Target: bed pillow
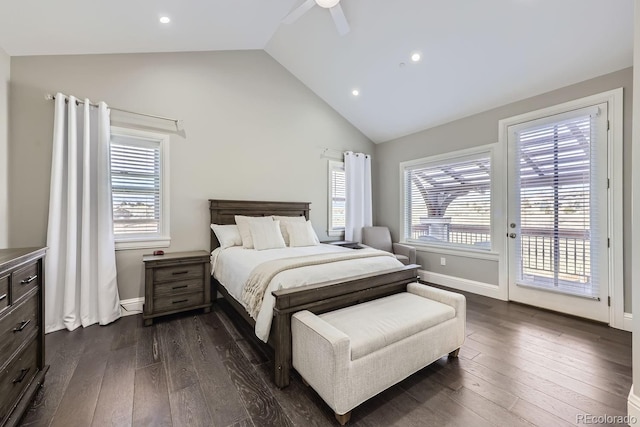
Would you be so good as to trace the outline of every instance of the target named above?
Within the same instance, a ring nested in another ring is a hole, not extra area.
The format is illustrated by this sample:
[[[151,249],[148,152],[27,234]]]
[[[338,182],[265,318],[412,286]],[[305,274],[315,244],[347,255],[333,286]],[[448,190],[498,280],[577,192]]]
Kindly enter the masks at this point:
[[[256,217],[235,215],[235,221],[239,230],[242,242],[242,248],[253,249],[254,247],[250,227],[250,223],[255,222],[265,222],[272,223],[273,221],[272,216],[262,217]]]
[[[242,241],[239,230],[237,225],[233,224],[229,225],[223,225],[211,224],[211,228],[215,234],[220,244],[220,248],[223,249],[230,247],[237,246],[242,246]]]
[[[273,216],[273,219],[280,221],[280,229],[284,240],[286,245],[288,246],[290,245],[289,238],[289,234],[286,227],[287,224],[292,222],[297,223],[304,223],[308,220],[303,216]]]
[[[250,221],[249,224],[254,247],[257,250],[262,250],[280,248],[286,247],[283,237],[280,230],[280,221],[269,221],[271,222],[263,221]]]
[[[290,247],[314,246],[319,244],[319,240],[312,226],[311,221],[307,221],[302,223],[298,222],[290,222],[286,225],[290,240]]]

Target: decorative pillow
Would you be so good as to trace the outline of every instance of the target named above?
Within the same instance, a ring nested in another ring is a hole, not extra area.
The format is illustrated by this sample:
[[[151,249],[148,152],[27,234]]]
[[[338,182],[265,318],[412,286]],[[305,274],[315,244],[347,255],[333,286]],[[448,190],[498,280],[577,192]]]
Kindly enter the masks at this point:
[[[223,249],[234,246],[242,246],[242,241],[239,230],[237,225],[234,224],[230,225],[223,225],[211,224],[211,228],[215,234],[220,244],[220,248]]]
[[[254,247],[257,250],[261,250],[278,248],[282,248],[286,247],[280,229],[280,221],[269,221],[271,222],[261,221],[250,221],[249,224]]]
[[[250,229],[250,223],[255,222],[264,222],[273,223],[273,219],[269,216],[265,217],[255,217],[235,215],[235,221],[238,227],[242,241],[242,248],[253,249],[254,246]]]
[[[290,240],[290,246],[292,247],[311,246],[318,245],[319,241],[310,221],[303,222],[305,223],[295,222],[291,222],[286,225]]]
[[[289,241],[289,234],[286,227],[287,224],[292,222],[297,223],[304,223],[308,220],[303,216],[273,216],[273,219],[280,221],[280,229],[284,240],[286,245],[289,246],[290,242]]]

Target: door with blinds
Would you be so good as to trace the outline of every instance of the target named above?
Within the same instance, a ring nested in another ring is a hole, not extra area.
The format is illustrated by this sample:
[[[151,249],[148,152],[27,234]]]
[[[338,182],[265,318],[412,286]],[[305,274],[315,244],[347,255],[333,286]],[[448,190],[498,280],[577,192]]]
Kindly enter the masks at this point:
[[[607,103],[508,127],[508,152],[509,172],[507,237],[509,249],[509,299],[528,304],[604,322],[609,322],[608,299],[608,245],[607,214],[608,210],[607,107]]]

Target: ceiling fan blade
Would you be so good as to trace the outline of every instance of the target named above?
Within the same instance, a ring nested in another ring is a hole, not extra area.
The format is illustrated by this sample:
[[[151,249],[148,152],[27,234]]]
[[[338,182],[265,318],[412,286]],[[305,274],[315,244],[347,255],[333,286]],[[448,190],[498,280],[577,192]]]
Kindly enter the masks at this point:
[[[298,19],[309,10],[316,4],[315,0],[307,0],[299,6],[293,10],[284,18],[282,22],[286,24],[290,24],[294,22]]]
[[[337,29],[339,34],[342,36],[346,34],[350,31],[350,27],[348,23],[345,15],[339,3],[337,5],[329,9]]]

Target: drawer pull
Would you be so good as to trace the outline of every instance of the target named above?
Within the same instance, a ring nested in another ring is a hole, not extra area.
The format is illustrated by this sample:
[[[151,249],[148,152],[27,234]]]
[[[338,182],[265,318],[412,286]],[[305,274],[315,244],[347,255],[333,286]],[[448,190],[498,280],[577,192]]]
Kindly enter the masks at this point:
[[[37,279],[38,275],[34,275],[22,280],[20,283],[22,284],[26,284],[30,283],[36,279]]]
[[[190,271],[187,270],[183,271],[173,272],[172,275],[181,275],[189,273],[189,272]]]
[[[14,333],[19,332],[21,332],[31,321],[31,319],[24,321],[21,322],[19,327],[14,328],[13,331]]]
[[[27,374],[30,369],[31,368],[23,368],[22,370],[21,368],[20,374],[17,378],[13,380],[13,384],[20,383],[23,381]]]
[[[176,286],[172,287],[173,290],[186,288],[189,286],[187,285],[179,285],[181,286]]]
[[[183,303],[188,301],[188,299],[184,299],[182,300],[172,301],[172,305],[173,304]]]
[[[0,295],[0,301],[1,301],[7,298],[7,294],[6,293],[2,295]]]

